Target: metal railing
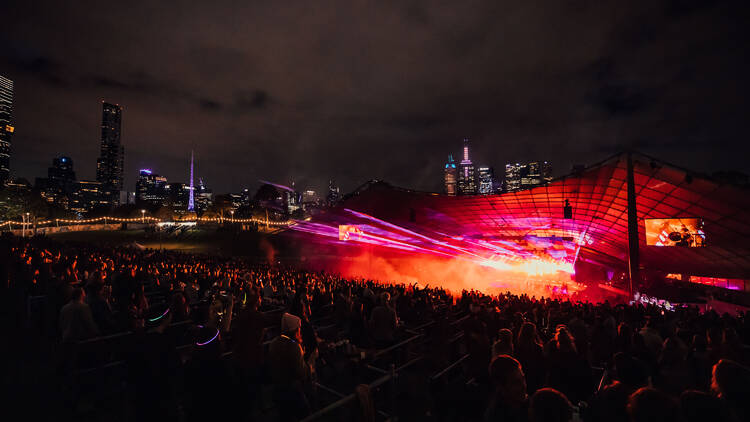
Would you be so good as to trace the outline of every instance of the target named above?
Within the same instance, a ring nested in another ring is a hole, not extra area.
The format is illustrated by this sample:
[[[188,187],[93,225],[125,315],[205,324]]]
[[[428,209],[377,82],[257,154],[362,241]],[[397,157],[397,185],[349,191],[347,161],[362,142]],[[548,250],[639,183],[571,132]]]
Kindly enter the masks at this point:
[[[342,397],[335,402],[328,405],[303,419],[302,422],[311,422],[329,414],[338,409],[356,400],[357,396],[356,392],[344,396],[340,393],[316,383],[316,385],[335,395]],[[392,410],[395,410],[395,406],[396,386],[395,382],[398,376],[397,372],[394,365],[392,365],[390,371],[385,375],[368,384],[370,390],[377,388],[389,382],[391,383],[391,392]],[[387,413],[376,410],[377,413],[387,418],[391,417]]]
[[[450,371],[455,368],[467,359],[468,359],[470,355],[469,354],[465,354],[455,362],[451,364],[431,377],[431,381],[433,381],[437,380]]]
[[[412,342],[417,339],[424,336],[421,334],[417,334],[412,337],[381,350],[377,352],[373,355],[373,359],[375,359]]]

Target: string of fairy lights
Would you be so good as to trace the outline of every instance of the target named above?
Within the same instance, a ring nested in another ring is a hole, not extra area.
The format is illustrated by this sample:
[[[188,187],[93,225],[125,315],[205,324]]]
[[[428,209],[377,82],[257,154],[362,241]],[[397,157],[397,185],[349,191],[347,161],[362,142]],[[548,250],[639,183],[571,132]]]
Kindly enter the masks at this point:
[[[277,221],[273,221],[257,218],[249,218],[241,219],[237,218],[209,217],[200,217],[188,218],[177,220],[167,220],[149,216],[145,216],[130,218],[125,218],[104,216],[95,218],[85,219],[55,219],[32,222],[28,221],[14,221],[10,220],[0,223],[0,228],[8,226],[12,229],[14,225],[20,227],[24,226],[28,228],[34,225],[39,226],[66,224],[91,224],[104,222],[104,224],[113,223],[155,223],[172,222],[176,223],[189,222],[197,222],[208,223],[212,222],[219,223],[236,223],[243,224],[252,223],[262,225],[277,227],[287,227],[294,224],[295,220]]]

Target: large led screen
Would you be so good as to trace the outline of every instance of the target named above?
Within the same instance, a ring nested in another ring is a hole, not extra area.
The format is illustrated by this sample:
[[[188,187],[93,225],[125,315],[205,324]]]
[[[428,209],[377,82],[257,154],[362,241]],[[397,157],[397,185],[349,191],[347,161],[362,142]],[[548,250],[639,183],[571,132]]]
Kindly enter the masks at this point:
[[[354,225],[339,225],[339,240],[345,241],[352,240],[357,240],[361,239],[362,231],[358,226]]]
[[[703,225],[703,220],[699,218],[672,218],[670,219],[645,219],[646,244],[653,246],[665,246],[698,247],[705,246],[705,235]]]

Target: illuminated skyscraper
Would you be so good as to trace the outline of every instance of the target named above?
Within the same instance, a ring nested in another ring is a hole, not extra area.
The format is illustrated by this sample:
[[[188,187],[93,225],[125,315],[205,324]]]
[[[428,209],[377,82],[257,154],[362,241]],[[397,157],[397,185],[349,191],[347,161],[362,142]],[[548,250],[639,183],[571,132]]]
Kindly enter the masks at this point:
[[[506,164],[505,175],[505,190],[510,191],[531,188],[548,182],[552,180],[552,171],[550,162],[545,161],[543,162],[537,162]]]
[[[541,163],[541,178],[543,183],[547,183],[551,181],[553,179],[552,174],[552,169],[551,165],[552,164],[547,161],[545,161]]]
[[[513,164],[509,163],[510,164],[506,164],[505,171],[505,191],[514,191],[520,189],[521,185],[521,169],[526,166],[517,163]]]
[[[141,169],[139,173],[139,177],[136,183],[136,204],[141,205],[154,205],[159,206],[164,205],[169,197],[169,190],[167,186],[167,178],[154,173],[149,169]]]
[[[10,179],[10,160],[11,136],[14,130],[11,119],[12,117],[13,95],[13,81],[0,75],[0,186],[4,186]]]
[[[67,209],[70,204],[71,195],[74,191],[76,176],[73,167],[73,162],[71,158],[62,155],[62,157],[54,158],[52,162],[52,166],[48,168],[48,178],[36,178],[35,187],[40,193],[43,199],[50,203],[54,203]]]
[[[53,165],[48,170],[48,181],[49,187],[53,188],[57,196],[67,196],[72,191],[76,176],[73,167],[73,160],[65,156],[53,159]],[[58,197],[56,202],[60,202]]]
[[[183,211],[188,208],[191,190],[189,186],[184,183],[176,182],[172,182],[167,184],[166,185],[166,189],[167,197],[164,204],[172,207],[176,211]]]
[[[494,171],[492,167],[484,166],[480,166],[477,171],[479,184],[478,189],[478,194],[490,194],[494,193]]]
[[[74,182],[69,209],[78,213],[81,213],[95,209],[101,205],[107,206],[108,204],[102,202],[103,197],[102,186],[100,182],[83,180]]]
[[[329,185],[328,194],[326,199],[329,205],[333,205],[341,198],[340,192],[340,188],[336,184],[334,180],[330,180]]]
[[[202,211],[204,211],[212,205],[213,201],[213,194],[212,190],[206,187],[204,183],[202,178],[199,178],[197,192],[197,208]]]
[[[469,157],[469,152],[468,139],[464,139],[463,154],[463,158],[459,165],[458,172],[458,193],[461,195],[472,195],[477,193],[477,188],[475,170],[474,166]]]
[[[317,194],[314,190],[305,190],[302,194],[302,202],[303,206],[313,205],[317,205],[320,201],[320,200]]]
[[[521,188],[529,188],[542,183],[541,176],[541,170],[539,162],[530,162],[521,169]]]
[[[119,193],[123,186],[124,148],[121,142],[121,124],[122,108],[118,105],[102,102],[103,110],[101,130],[101,151],[99,159],[97,161],[97,181],[101,182],[108,200],[111,205],[116,205],[119,201]]]
[[[452,155],[449,155],[448,161],[445,166],[444,177],[445,193],[448,195],[455,196],[457,193],[457,167]]]

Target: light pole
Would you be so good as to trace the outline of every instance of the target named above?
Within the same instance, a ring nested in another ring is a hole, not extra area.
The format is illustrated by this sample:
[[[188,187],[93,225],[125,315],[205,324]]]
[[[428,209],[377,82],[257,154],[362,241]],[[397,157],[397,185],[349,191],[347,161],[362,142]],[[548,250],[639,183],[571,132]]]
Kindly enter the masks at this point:
[[[141,209],[142,217],[142,224],[145,224],[145,211],[146,213],[145,209]]]
[[[25,237],[26,226],[29,219],[29,212],[24,213],[26,214],[22,214],[22,237],[26,238]]]
[[[230,211],[231,217],[231,222],[234,223],[234,210],[232,210]]]

